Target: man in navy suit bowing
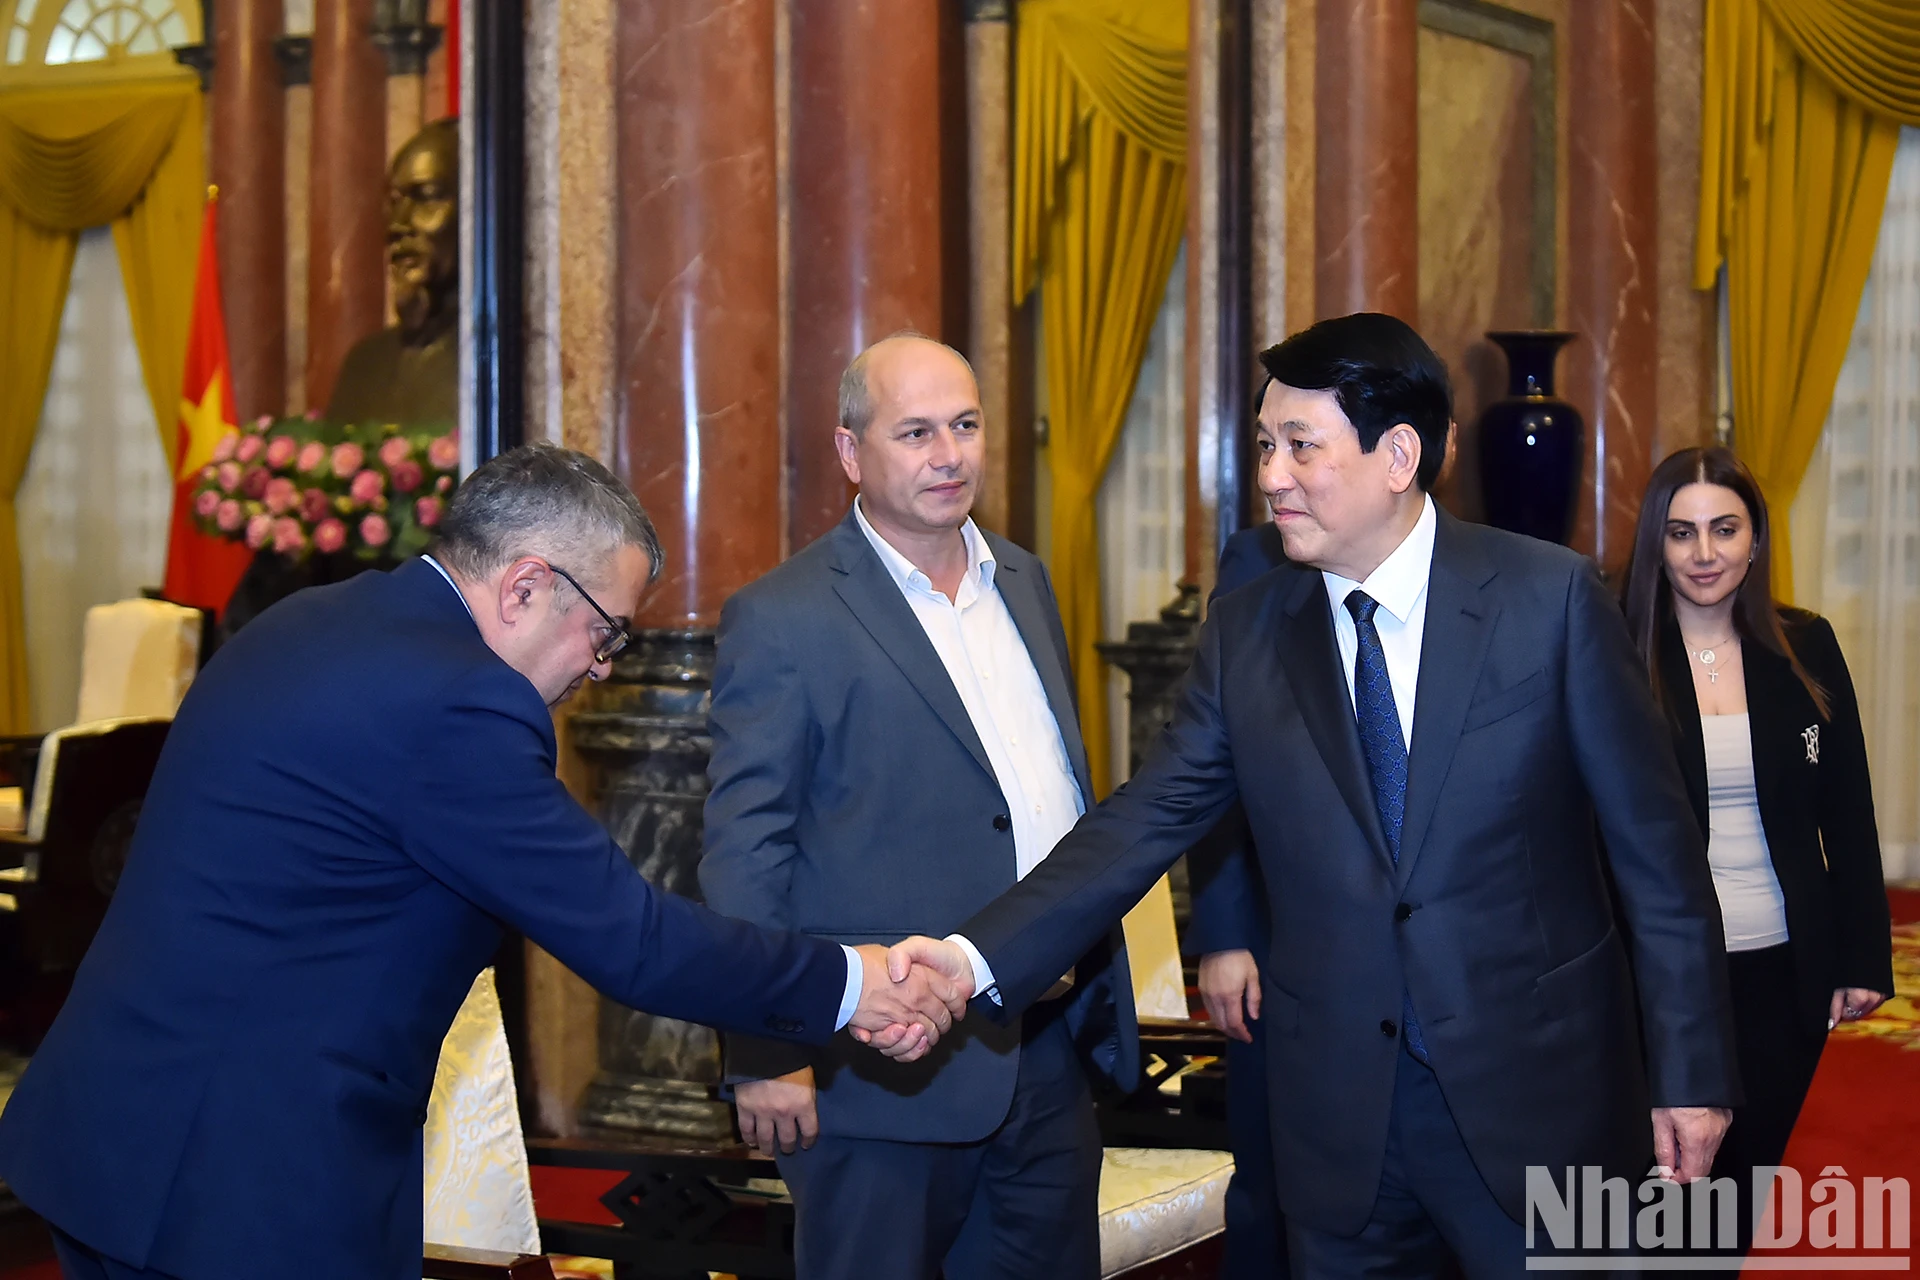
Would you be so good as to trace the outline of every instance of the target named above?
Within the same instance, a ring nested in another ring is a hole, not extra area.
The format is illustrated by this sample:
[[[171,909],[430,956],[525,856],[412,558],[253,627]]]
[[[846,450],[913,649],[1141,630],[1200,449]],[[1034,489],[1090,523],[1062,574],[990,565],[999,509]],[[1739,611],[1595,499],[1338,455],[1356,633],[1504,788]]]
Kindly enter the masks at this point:
[[[69,1278],[214,1280],[246,1269],[317,1280],[418,1277],[422,1235],[422,1125],[440,1043],[464,995],[511,925],[613,998],[654,1013],[818,1044],[846,1025],[901,1057],[923,1055],[960,1005],[949,983],[920,974],[891,986],[882,947],[851,948],[733,921],[649,887],[606,833],[555,780],[551,707],[608,670],[661,556],[652,526],[626,486],[585,455],[536,444],[481,466],[456,493],[432,556],[294,596],[261,616],[224,647],[184,700],[159,764],[121,883],[64,1008],[0,1119],[0,1175],[51,1224]]]
[[[1034,872],[943,942],[909,941],[893,954],[940,965],[1000,1019],[1026,1007],[1063,963],[1127,909],[1237,799],[1245,806],[1272,929],[1260,981],[1275,1163],[1294,1276],[1439,1275],[1456,1260],[1472,1278],[1526,1274],[1526,1170],[1592,1166],[1637,1181],[1655,1158],[1684,1180],[1706,1174],[1738,1094],[1718,907],[1677,764],[1619,613],[1590,562],[1563,548],[1451,519],[1428,496],[1444,458],[1452,408],[1444,367],[1408,325],[1380,314],[1324,321],[1263,354],[1259,479],[1291,562],[1215,602],[1172,720],[1135,778],[1077,826]],[[1608,866],[1630,937],[1615,928]]]

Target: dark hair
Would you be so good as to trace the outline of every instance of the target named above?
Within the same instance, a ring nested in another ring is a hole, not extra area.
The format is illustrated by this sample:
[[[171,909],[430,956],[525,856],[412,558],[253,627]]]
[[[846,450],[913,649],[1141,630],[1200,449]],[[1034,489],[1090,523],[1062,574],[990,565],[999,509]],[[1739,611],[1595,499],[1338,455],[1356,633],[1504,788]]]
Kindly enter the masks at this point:
[[[523,444],[478,466],[457,488],[440,523],[430,553],[448,569],[479,579],[529,553],[567,561],[573,572],[592,572],[592,566],[625,544],[639,548],[649,560],[649,581],[659,578],[664,558],[655,528],[631,490],[594,457],[547,442]]]
[[[1416,481],[1422,491],[1431,491],[1444,463],[1452,416],[1451,389],[1445,365],[1411,326],[1393,316],[1377,313],[1357,313],[1322,321],[1261,352],[1259,359],[1270,379],[1303,390],[1332,390],[1342,412],[1356,429],[1363,452],[1370,452],[1393,426],[1405,423],[1417,433],[1422,446]]]
[[[1733,618],[1737,634],[1786,659],[1824,718],[1831,718],[1827,694],[1800,662],[1787,637],[1770,587],[1771,563],[1770,519],[1760,485],[1747,467],[1728,448],[1716,447],[1682,449],[1669,456],[1652,472],[1641,506],[1630,558],[1621,586],[1622,601],[1634,643],[1645,663],[1655,699],[1664,707],[1666,702],[1658,669],[1659,638],[1673,616],[1672,587],[1667,577],[1664,545],[1671,502],[1680,488],[1697,483],[1724,487],[1734,492],[1747,508],[1753,531],[1752,560],[1745,578],[1736,589]]]

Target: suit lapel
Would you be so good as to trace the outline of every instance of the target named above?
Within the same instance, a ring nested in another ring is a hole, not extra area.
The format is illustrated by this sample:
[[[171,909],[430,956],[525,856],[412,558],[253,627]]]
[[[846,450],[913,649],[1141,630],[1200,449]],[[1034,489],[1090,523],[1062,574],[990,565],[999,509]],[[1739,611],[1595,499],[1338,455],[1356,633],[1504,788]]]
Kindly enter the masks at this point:
[[[1303,569],[1283,606],[1284,614],[1278,651],[1307,731],[1339,790],[1384,867],[1392,867],[1360,740],[1356,719],[1336,644],[1324,580],[1318,572]]]
[[[1709,804],[1705,763],[1704,730],[1688,654],[1676,622],[1670,616],[1661,628],[1657,643],[1658,661],[1669,720],[1675,729],[1679,762],[1690,800],[1703,835],[1709,830]]]
[[[1094,799],[1085,747],[1077,718],[1076,702],[1046,608],[1033,577],[1009,565],[999,549],[995,548],[995,583],[1035,666],[1086,804],[1090,809]]]
[[[1494,571],[1465,539],[1464,532],[1453,518],[1440,511],[1430,580],[1409,758],[1408,789],[1397,878],[1404,887],[1419,856],[1443,784],[1452,763],[1499,611],[1497,603],[1482,589]]]
[[[1790,792],[1788,773],[1795,761],[1804,758],[1806,747],[1802,729],[1817,723],[1817,712],[1786,659],[1749,638],[1742,643],[1742,654],[1745,673],[1754,780],[1763,829],[1784,830],[1775,798]]]
[[[954,735],[958,738],[991,779],[995,774],[963,703],[943,663],[910,606],[850,513],[835,532],[839,576],[834,588],[855,617]]]

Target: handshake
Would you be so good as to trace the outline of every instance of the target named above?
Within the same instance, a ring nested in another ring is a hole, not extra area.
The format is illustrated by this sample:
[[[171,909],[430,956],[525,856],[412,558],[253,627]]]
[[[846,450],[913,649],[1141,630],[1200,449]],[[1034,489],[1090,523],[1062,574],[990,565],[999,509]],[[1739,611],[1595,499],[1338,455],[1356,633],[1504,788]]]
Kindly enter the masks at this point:
[[[855,1038],[897,1061],[912,1062],[924,1056],[965,1012],[967,1002],[975,993],[973,967],[965,952],[955,944],[915,935],[889,948],[869,944],[854,948],[864,964],[864,979],[858,1005],[847,1026]]]

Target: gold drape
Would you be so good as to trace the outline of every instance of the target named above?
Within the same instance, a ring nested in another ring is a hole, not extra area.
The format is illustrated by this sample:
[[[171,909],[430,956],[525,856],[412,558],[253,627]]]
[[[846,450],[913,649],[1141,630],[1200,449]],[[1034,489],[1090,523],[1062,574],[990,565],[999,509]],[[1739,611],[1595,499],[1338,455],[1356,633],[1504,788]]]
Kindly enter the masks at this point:
[[[1769,15],[1750,0],[1708,0],[1706,20],[1701,199],[1694,284],[1711,289],[1721,263],[1727,265],[1733,404],[1737,448],[1760,480],[1772,515],[1774,586],[1779,598],[1792,599],[1790,508],[1823,427],[1872,259],[1900,127],[1844,95],[1785,40]]]
[[[1837,86],[1842,93],[1873,113],[1906,125],[1920,126],[1920,7],[1911,0],[1766,0],[1765,5],[1782,35],[1805,60]]]
[[[1013,274],[1015,302],[1040,286],[1050,429],[1047,453],[1052,476],[1051,567],[1075,671],[1079,709],[1096,791],[1105,793],[1111,775],[1104,663],[1094,649],[1102,630],[1096,497],[1112,456],[1185,224],[1186,5],[1179,0],[1028,0],[1021,6],[1017,52]]]
[[[203,158],[200,94],[196,78],[185,71],[158,81],[0,92],[0,668],[0,732],[23,732],[30,718],[15,497],[27,467],[53,361],[79,231],[110,222],[114,225],[136,338],[167,454],[171,460],[194,269]]]

